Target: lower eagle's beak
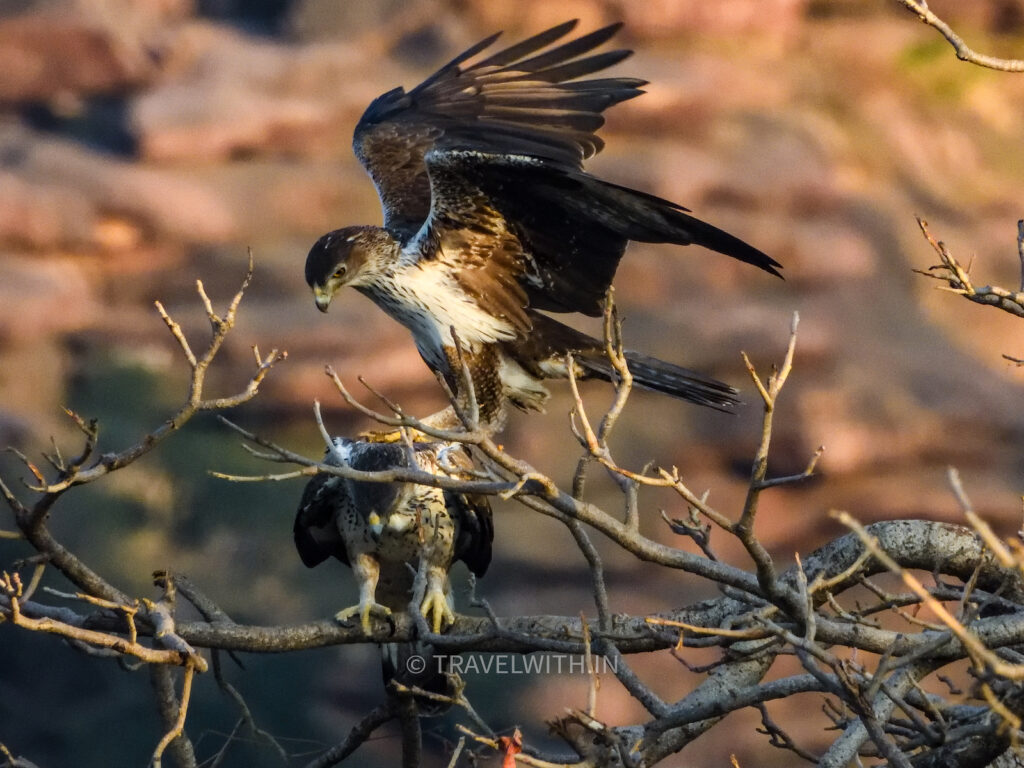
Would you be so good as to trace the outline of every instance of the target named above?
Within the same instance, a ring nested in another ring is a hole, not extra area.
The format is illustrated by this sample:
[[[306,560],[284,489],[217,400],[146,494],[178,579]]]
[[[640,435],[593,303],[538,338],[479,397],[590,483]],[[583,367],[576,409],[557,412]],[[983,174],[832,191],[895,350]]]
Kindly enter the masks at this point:
[[[370,513],[367,520],[372,538],[378,542],[383,530],[383,522],[378,513],[375,511]]]
[[[315,303],[317,307],[320,311],[325,313],[327,312],[332,299],[331,293],[327,290],[319,286],[314,286],[313,290]]]

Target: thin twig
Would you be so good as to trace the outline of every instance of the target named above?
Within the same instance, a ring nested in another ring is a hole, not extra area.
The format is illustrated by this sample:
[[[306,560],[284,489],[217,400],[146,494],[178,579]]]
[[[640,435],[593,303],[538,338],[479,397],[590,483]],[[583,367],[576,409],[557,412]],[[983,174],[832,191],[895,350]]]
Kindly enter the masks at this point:
[[[173,676],[169,668],[158,665],[150,666],[150,675],[157,701],[158,709],[167,731],[155,749],[151,760],[154,768],[160,768],[163,753],[169,746],[178,768],[197,768],[193,745],[184,732],[184,726],[191,686],[191,673],[187,671],[180,701],[175,693]]]
[[[929,9],[926,0],[896,0],[902,5],[912,12],[916,14],[921,21],[941,33],[953,48],[958,59],[983,67],[1006,72],[1024,72],[1024,61],[1013,59],[1006,59],[978,53],[971,49],[955,31],[944,21]]]
[[[945,282],[943,289],[963,296],[973,302],[995,307],[1019,317],[1024,317],[1024,288],[1020,291],[1016,292],[997,286],[976,287],[970,277],[970,268],[962,265],[952,256],[945,244],[933,237],[925,220],[917,216],[917,221],[926,239],[939,256],[940,264],[925,270],[913,270],[924,276]],[[1020,226],[1018,226],[1018,254],[1021,248]]]
[[[194,674],[194,668],[192,664],[186,664],[182,685],[182,691],[177,718],[171,728],[162,738],[155,749],[152,758],[153,768],[160,768],[162,764],[162,756],[168,745],[182,734],[187,714],[191,694],[192,682]]]
[[[328,768],[339,763],[351,754],[371,736],[373,732],[382,725],[397,717],[397,702],[393,698],[385,704],[377,707],[369,712],[363,719],[352,728],[345,740],[331,748],[307,764],[304,768]]]
[[[777,580],[774,563],[769,553],[754,534],[754,523],[761,491],[771,487],[773,482],[766,480],[776,401],[792,369],[795,354],[799,314],[794,312],[791,323],[789,341],[782,364],[762,382],[745,352],[742,356],[747,369],[761,396],[763,403],[762,429],[761,438],[752,467],[748,490],[739,520],[731,526],[731,530],[744,546],[756,565],[758,580],[762,590],[778,599],[784,598],[783,591]],[[808,468],[799,480],[813,472],[820,448],[809,464]]]

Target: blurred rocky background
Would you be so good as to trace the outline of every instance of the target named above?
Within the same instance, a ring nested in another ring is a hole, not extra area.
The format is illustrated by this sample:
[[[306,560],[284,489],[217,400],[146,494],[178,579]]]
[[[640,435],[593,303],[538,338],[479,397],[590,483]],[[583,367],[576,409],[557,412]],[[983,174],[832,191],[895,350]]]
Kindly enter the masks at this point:
[[[152,306],[159,298],[200,348],[207,331],[194,280],[223,307],[240,282],[251,247],[257,274],[209,387],[226,395],[243,386],[252,366],[250,345],[289,351],[256,400],[232,416],[267,436],[318,456],[311,401],[324,400],[331,429],[344,434],[372,426],[341,403],[321,371],[332,363],[355,389],[358,374],[418,415],[440,408],[442,397],[404,331],[353,291],[319,314],[301,277],[305,252],[318,235],[344,224],[379,222],[377,197],[349,150],[352,127],[371,98],[401,83],[410,87],[461,49],[499,28],[512,40],[575,16],[585,31],[621,18],[627,24],[617,41],[637,51],[618,71],[650,80],[646,96],[613,109],[606,128],[607,149],[589,165],[599,175],[678,201],[784,263],[785,283],[701,250],[634,246],[621,267],[616,287],[629,345],[722,377],[746,390],[747,406],[734,418],[637,392],[612,444],[621,463],[674,465],[722,511],[738,510],[758,432],[759,409],[738,354],[745,349],[763,372],[782,355],[793,311],[802,316],[796,368],[780,405],[772,467],[777,474],[799,471],[819,443],[826,447],[816,481],[765,496],[759,533],[783,564],[839,533],[825,513],[840,507],[867,521],[909,516],[960,521],[958,507],[944,480],[947,466],[956,464],[979,511],[1006,534],[1020,527],[1024,374],[1000,355],[1024,356],[1022,321],[949,295],[913,272],[936,262],[913,217],[921,214],[983,283],[1019,284],[1015,221],[1024,215],[1024,78],[960,64],[944,40],[893,3],[880,0],[522,0],[254,0],[0,0],[0,441],[35,455],[53,438],[69,453],[78,445],[61,406],[101,418],[101,450],[124,448],[161,423],[184,397],[185,363]],[[264,472],[217,422],[197,420],[154,455],[94,487],[69,494],[54,511],[54,530],[93,565],[134,595],[150,595],[149,573],[159,567],[187,572],[237,620],[268,624],[325,617],[354,599],[350,575],[337,563],[306,572],[291,547],[291,521],[302,483],[239,487],[210,478],[206,470]],[[144,765],[159,735],[145,672],[128,673],[49,640],[0,627],[0,742],[43,766]],[[337,740],[382,696],[374,648],[341,648],[270,658],[249,656],[229,673],[261,725],[279,737],[298,762]],[[498,508],[496,563],[479,588],[499,614],[592,612],[584,561],[560,526],[509,505]],[[587,681],[580,675],[501,678],[482,674],[469,679],[471,697],[497,730],[527,722],[526,740],[544,744],[543,720],[582,703]],[[602,543],[614,609],[635,614],[682,605],[708,593],[708,585],[635,562]],[[566,388],[557,386],[547,415],[514,417],[505,444],[561,481],[569,479],[576,450],[568,429]],[[1020,0],[932,3],[980,51],[1024,58]],[[735,716],[735,728],[714,731],[678,764],[789,765],[754,732],[756,717]],[[217,753],[237,717],[232,704],[203,679],[188,724],[202,758]],[[635,660],[637,669],[665,698],[682,695],[698,679],[666,653]],[[615,724],[643,720],[638,708],[610,677],[601,690],[598,715]],[[644,530],[669,544],[690,546],[665,529],[657,510],[683,515],[677,499],[644,496]],[[364,747],[357,764],[393,764],[399,740],[393,734]],[[243,741],[225,765],[279,765],[267,747]],[[783,725],[819,709],[813,696],[771,709]],[[594,498],[613,508],[621,502],[594,471]],[[29,552],[19,543],[0,540],[3,567]],[[596,414],[610,399],[607,386],[583,389]],[[807,749],[821,744],[820,722],[799,733]],[[452,730],[442,722],[430,744],[439,752]],[[721,556],[742,564],[737,548],[721,540]],[[21,471],[6,457],[0,467],[8,479]]]

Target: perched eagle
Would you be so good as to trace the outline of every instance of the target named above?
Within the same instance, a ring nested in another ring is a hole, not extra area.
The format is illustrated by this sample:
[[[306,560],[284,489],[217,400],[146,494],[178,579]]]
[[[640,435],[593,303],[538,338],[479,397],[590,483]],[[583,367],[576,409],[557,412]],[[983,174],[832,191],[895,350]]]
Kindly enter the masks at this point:
[[[423,360],[465,401],[460,359],[467,363],[483,423],[494,430],[502,426],[507,401],[525,409],[540,409],[548,396],[541,380],[568,377],[566,355],[573,353],[578,377],[612,377],[603,342],[560,323],[544,312],[598,314],[628,241],[698,244],[778,275],[778,263],[747,243],[688,214],[681,205],[593,177],[582,170],[582,161],[604,147],[597,135],[606,108],[639,95],[646,81],[622,77],[582,79],[630,56],[628,49],[591,53],[622,26],[615,24],[549,48],[575,27],[571,20],[469,65],[465,63],[496,41],[496,34],[469,48],[409,92],[397,87],[374,100],[355,127],[354,152],[373,180],[383,206],[384,226],[353,226],[321,236],[308,255],[304,273],[322,312],[343,285],[356,288],[411,331]],[[734,388],[706,376],[629,351],[627,361],[637,385],[726,411],[736,403]],[[456,426],[450,411],[433,417],[435,425]]]
[[[412,483],[358,481],[327,474],[317,474],[306,484],[296,516],[293,536],[304,565],[312,568],[332,556],[353,568],[359,587],[359,603],[336,614],[340,622],[357,615],[366,634],[371,633],[370,614],[386,615],[407,610],[411,599],[415,573],[423,563],[427,586],[420,610],[435,633],[454,620],[448,572],[455,561],[462,560],[476,576],[482,576],[490,563],[493,534],[492,513],[487,499]],[[414,448],[395,443],[367,442],[335,438],[324,463],[368,472],[413,467],[437,475],[466,479],[473,464],[462,445],[448,443],[416,443]]]

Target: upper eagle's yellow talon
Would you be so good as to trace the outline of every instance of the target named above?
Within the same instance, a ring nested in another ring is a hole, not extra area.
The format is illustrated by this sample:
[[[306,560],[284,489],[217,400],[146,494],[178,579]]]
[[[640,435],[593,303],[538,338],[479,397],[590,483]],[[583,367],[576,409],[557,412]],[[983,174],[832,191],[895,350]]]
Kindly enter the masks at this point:
[[[359,437],[368,442],[375,443],[396,443],[402,441],[402,434],[400,430],[380,431],[369,430],[359,433]]]
[[[360,438],[367,442],[374,443],[398,443],[404,440],[402,430],[396,429],[382,431],[370,430],[359,433]],[[424,433],[414,429],[409,429],[408,432],[413,442],[432,442],[435,438]],[[429,423],[429,418],[424,420],[424,423]]]

